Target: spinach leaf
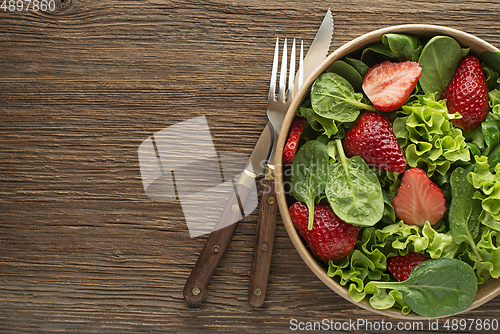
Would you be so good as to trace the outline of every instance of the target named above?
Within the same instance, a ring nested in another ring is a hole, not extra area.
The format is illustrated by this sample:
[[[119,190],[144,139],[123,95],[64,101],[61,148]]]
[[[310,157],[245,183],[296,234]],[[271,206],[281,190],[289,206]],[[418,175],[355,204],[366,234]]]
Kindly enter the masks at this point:
[[[416,61],[422,49],[419,45],[420,44],[418,38],[415,36],[400,34],[386,34],[382,36],[382,44],[387,45],[392,52],[400,61],[404,61],[408,60],[412,61]]]
[[[395,54],[391,50],[388,46],[381,43],[377,43],[368,47],[363,50],[361,57],[361,61],[371,67],[378,63],[387,60],[392,60],[397,58]]]
[[[500,73],[500,51],[484,51],[479,55],[479,59],[494,71],[498,73]]]
[[[336,215],[344,221],[351,224],[361,226],[371,226],[380,221],[384,213],[384,199],[380,183],[375,173],[371,170],[363,159],[358,156],[347,158],[343,150],[341,140],[336,138],[337,150],[336,154],[339,156],[339,161],[331,162],[328,169],[328,180],[325,191],[329,203]]]
[[[424,92],[438,93],[437,96],[440,96],[442,92],[452,77],[461,60],[463,55],[461,45],[454,39],[447,36],[434,36],[424,47],[418,61],[422,68],[422,74],[419,80],[420,85]]]
[[[342,60],[336,60],[327,70],[327,72],[335,73],[338,74],[347,80],[355,89],[361,87],[363,82],[363,78],[359,72],[352,66],[346,62]]]
[[[490,171],[494,171],[497,164],[500,163],[500,146],[498,145],[492,149],[488,155],[488,159],[490,162]]]
[[[467,177],[468,172],[460,166],[451,173],[450,181],[452,197],[449,213],[449,219],[450,229],[454,242],[458,244],[465,242],[469,244],[480,262],[482,260],[474,240],[478,234],[480,224],[479,217],[482,211],[481,201],[477,199],[472,199],[476,190],[472,184],[468,182]]]
[[[320,196],[324,192],[327,179],[327,171],[329,156],[326,144],[316,140],[310,140],[305,143],[298,151],[292,163],[291,172],[291,184],[293,196],[299,201],[303,202],[307,205],[309,213],[308,224],[308,229],[311,230],[313,226],[314,216],[314,205],[316,197]]]
[[[388,224],[386,225],[392,224],[396,222],[396,219],[395,210],[391,202],[391,199],[387,192],[383,188],[384,207],[384,211],[383,216],[380,222],[383,224]]]
[[[441,258],[424,261],[413,269],[408,279],[402,282],[384,282],[372,281],[367,284],[365,290],[368,293],[374,295],[370,299],[370,303],[375,302],[378,308],[388,308],[392,306],[389,299],[395,294],[388,294],[385,289],[391,289],[395,290],[401,294],[402,298],[411,308],[416,313],[425,317],[437,317],[451,315],[465,310],[471,305],[477,290],[477,278],[471,266],[464,262],[453,258]],[[384,304],[379,302],[382,300],[386,303]]]
[[[500,138],[500,121],[485,121],[481,123],[481,128],[486,146],[485,150],[483,151],[483,155],[488,155],[493,148],[499,144]]]
[[[350,65],[354,68],[355,68],[358,73],[363,77],[366,75],[369,70],[369,67],[364,63],[360,60],[346,56],[344,59],[344,61]]]
[[[335,120],[339,122],[354,122],[362,109],[374,111],[377,110],[373,106],[360,102],[363,98],[363,93],[356,93],[350,83],[341,76],[335,73],[322,73],[315,81],[312,86],[311,93],[311,101],[312,107],[317,114],[323,117]]]

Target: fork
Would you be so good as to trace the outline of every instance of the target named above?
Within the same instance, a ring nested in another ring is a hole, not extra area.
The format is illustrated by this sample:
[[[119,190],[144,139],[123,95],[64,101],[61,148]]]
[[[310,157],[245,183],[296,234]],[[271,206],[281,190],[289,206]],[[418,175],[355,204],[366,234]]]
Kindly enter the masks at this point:
[[[268,102],[267,114],[271,125],[273,137],[273,144],[271,154],[266,163],[266,171],[263,183],[263,193],[261,199],[254,246],[250,277],[248,298],[250,305],[257,307],[262,306],[265,299],[274,242],[278,209],[275,192],[274,179],[274,159],[277,141],[283,120],[294,95],[303,82],[303,42],[301,42],[297,83],[295,81],[295,69],[296,47],[295,38],[293,41],[290,59],[290,69],[287,68],[287,38],[284,42],[280,73],[278,92],[276,96],[276,84],[278,76],[279,48],[279,38],[277,38],[274,56]],[[288,72],[288,89],[286,86],[287,70]]]

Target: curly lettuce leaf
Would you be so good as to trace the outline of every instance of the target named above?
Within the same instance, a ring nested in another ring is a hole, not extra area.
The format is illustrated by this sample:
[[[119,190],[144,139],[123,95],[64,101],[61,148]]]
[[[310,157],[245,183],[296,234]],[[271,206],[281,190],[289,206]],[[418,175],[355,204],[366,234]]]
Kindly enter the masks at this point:
[[[458,161],[470,161],[470,153],[461,129],[457,128],[452,125],[451,120],[462,117],[458,114],[449,114],[444,100],[437,101],[434,93],[427,93],[424,95],[416,95],[412,97],[412,101],[402,107],[402,113],[408,116],[403,117],[399,117],[394,121],[393,128],[394,132],[403,151],[410,167],[419,167],[427,171],[429,178],[437,172],[444,176],[450,168],[451,164]]]
[[[490,113],[495,116],[500,117],[500,90],[498,89],[494,89],[489,92],[490,108],[491,106]],[[500,78],[496,81],[500,83]]]
[[[480,157],[476,157],[476,164],[473,172],[470,172],[467,176],[468,181],[477,189],[481,191],[474,193],[474,199],[482,199],[482,203],[483,212],[480,217],[480,220],[484,221],[486,213],[490,214],[495,221],[500,221],[500,163],[495,166],[493,172],[490,171],[490,165],[486,156],[482,156]]]

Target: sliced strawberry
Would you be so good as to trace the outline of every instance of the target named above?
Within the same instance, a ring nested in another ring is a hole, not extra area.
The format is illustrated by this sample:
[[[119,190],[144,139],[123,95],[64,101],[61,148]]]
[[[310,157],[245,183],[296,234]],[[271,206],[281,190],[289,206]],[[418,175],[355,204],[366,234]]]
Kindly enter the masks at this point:
[[[472,130],[480,125],[487,115],[490,109],[487,84],[481,64],[478,58],[474,56],[469,56],[462,60],[450,81],[441,95],[441,99],[447,99],[447,105],[449,113],[460,113],[463,118],[451,120],[453,124],[465,130]]]
[[[408,279],[412,270],[418,265],[423,262],[430,259],[428,257],[420,253],[414,252],[410,252],[403,256],[400,255],[388,258],[387,261],[388,268],[392,275],[399,281],[404,281]]]
[[[314,212],[314,226],[312,230],[308,230],[308,209],[306,204],[301,202],[296,202],[288,209],[294,226],[298,229],[300,235],[304,238],[312,252],[322,259],[334,261],[346,257],[353,249],[359,233],[360,227],[346,223],[336,216],[329,204],[321,204],[315,205]]]
[[[401,62],[395,62],[385,61],[372,67],[365,76],[362,85],[363,90],[369,99],[379,111],[388,112],[396,110],[402,106],[406,101],[415,87],[422,73],[422,69],[418,63],[409,61]]]
[[[306,118],[296,117],[295,118],[292,124],[288,139],[283,151],[283,162],[286,166],[286,164],[291,164],[293,161],[298,148],[298,142],[306,124]]]
[[[405,157],[397,140],[390,123],[383,115],[373,112],[364,112],[355,123],[346,133],[343,140],[344,147],[348,157],[359,156],[365,160],[367,164],[373,167],[393,172],[402,173],[406,166],[406,162]]]
[[[398,191],[392,202],[397,217],[407,223],[405,224],[423,226],[427,220],[431,225],[436,223],[443,218],[446,208],[446,201],[443,192],[436,184],[431,181],[425,172],[419,168],[412,168],[405,171]]]

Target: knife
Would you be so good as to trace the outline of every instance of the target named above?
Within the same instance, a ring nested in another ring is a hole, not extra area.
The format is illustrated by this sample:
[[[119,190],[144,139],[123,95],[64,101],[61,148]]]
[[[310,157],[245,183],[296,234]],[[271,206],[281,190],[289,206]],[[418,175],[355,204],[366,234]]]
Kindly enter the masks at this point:
[[[266,161],[273,161],[275,145],[279,131],[272,131],[272,125],[268,122],[257,142],[254,148],[246,166],[235,185],[235,190],[230,197],[217,222],[213,232],[211,233],[186,282],[183,293],[185,300],[192,304],[196,304],[205,300],[207,296],[206,288],[209,281],[226,251],[229,245],[237,226],[237,222],[227,225],[227,222],[237,221],[240,216],[243,207],[250,194],[251,189],[255,183],[255,178],[259,176],[263,176],[267,168]],[[312,73],[316,66],[324,60],[330,44],[333,27],[333,23],[331,20],[330,8],[327,13],[330,17],[330,39],[327,43],[323,31],[320,35],[320,30],[325,30],[328,28],[323,28],[326,16],[315,38],[305,59],[312,63],[306,68],[313,68],[307,74]],[[320,43],[316,41],[322,40],[326,46],[326,50],[317,50],[321,48],[314,45]],[[277,202],[269,205],[274,205],[277,215]],[[308,56],[312,51],[310,50],[316,50],[314,55]],[[273,202],[267,199],[267,203]],[[220,228],[222,225],[227,227]],[[274,192],[274,183],[272,189]],[[304,62],[304,70],[306,67]]]
[[[249,285],[248,298],[250,305],[255,307],[259,307],[263,305],[265,299],[274,243],[278,206],[275,193],[274,176],[274,156],[276,145],[274,141],[273,149],[268,161],[264,181],[263,180],[264,191],[261,198],[260,207],[256,231]],[[333,33],[333,21],[330,9],[328,9],[321,25],[304,59],[303,73],[298,74],[299,80],[296,80],[294,92],[298,90],[302,84],[304,78],[308,78],[309,76],[326,57],[330,46]],[[277,127],[275,122],[273,122],[275,129],[275,138],[277,141],[283,118]]]

